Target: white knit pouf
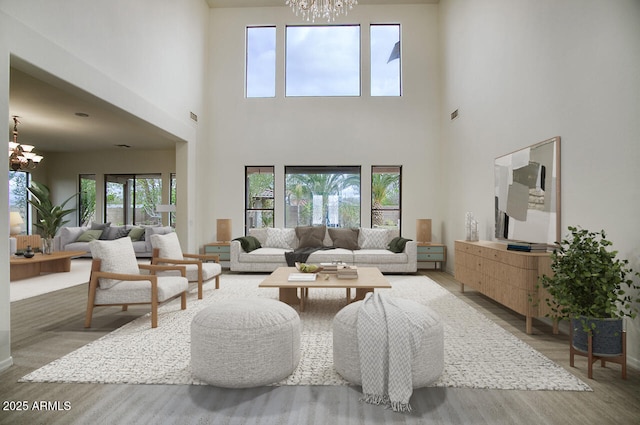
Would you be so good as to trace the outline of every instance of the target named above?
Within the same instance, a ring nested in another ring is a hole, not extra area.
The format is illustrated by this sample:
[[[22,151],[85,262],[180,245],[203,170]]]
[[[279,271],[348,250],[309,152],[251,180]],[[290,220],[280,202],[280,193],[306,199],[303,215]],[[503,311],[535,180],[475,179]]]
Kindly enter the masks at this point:
[[[425,387],[436,380],[442,374],[444,367],[444,333],[443,326],[439,317],[433,310],[412,300],[395,298],[396,303],[408,314],[421,325],[423,329],[419,351],[412,364],[412,378],[413,388]],[[357,329],[358,310],[363,301],[359,301],[350,304],[339,311],[333,321],[333,357],[335,370],[346,380],[357,385],[362,385]]]
[[[191,368],[194,377],[211,385],[229,388],[244,388],[268,385],[282,380],[290,375],[298,365],[300,358],[300,319],[298,313],[288,305],[277,300],[256,298],[222,301],[204,309],[196,314],[191,324]]]

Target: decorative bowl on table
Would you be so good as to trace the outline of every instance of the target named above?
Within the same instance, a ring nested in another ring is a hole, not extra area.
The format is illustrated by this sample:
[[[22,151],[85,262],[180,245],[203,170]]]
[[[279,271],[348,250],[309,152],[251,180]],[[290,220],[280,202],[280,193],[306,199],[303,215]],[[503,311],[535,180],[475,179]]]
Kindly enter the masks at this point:
[[[316,273],[321,272],[323,268],[320,266],[313,264],[308,264],[299,262],[295,262],[295,266],[298,271],[302,273]]]

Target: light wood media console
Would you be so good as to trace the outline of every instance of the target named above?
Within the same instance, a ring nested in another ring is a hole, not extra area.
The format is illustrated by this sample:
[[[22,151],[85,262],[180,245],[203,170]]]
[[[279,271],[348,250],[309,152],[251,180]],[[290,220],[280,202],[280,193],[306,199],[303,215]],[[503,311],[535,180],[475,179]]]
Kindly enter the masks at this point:
[[[524,315],[526,319],[526,334],[532,334],[532,318],[541,317],[550,312],[545,300],[548,296],[546,290],[537,287],[538,277],[543,274],[552,275],[550,253],[531,253],[506,250],[506,244],[487,241],[470,242],[466,241],[455,241],[455,277],[461,284],[462,293],[467,285],[494,300],[520,314]],[[557,322],[554,322],[553,332],[558,333]]]

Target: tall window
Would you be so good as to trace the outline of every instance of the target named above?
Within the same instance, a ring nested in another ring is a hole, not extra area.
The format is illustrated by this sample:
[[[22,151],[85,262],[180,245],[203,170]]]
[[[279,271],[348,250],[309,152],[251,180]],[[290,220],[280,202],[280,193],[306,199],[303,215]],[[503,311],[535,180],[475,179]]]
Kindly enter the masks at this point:
[[[29,173],[22,171],[9,171],[8,179],[9,181],[9,207],[11,212],[18,212],[23,220],[22,228],[22,232],[30,233],[30,228],[31,230],[28,197],[28,189],[31,179],[31,177]]]
[[[314,225],[325,225],[329,227],[360,227],[360,179],[361,171],[359,166],[332,166],[328,167],[290,166],[285,168],[285,227],[290,227]]]
[[[83,174],[79,176],[79,184],[80,188],[79,193],[79,213],[78,217],[80,226],[86,226],[93,222],[97,222],[96,211],[96,178],[95,174]]]
[[[400,31],[400,25],[396,24],[390,25],[371,25],[370,30],[370,36],[371,42],[370,46],[371,58],[371,96],[401,96],[401,83],[400,72],[401,68]]]
[[[326,26],[314,25],[312,26],[286,26],[286,75],[285,86],[286,96],[360,96],[360,26],[356,25]]]
[[[401,166],[373,166],[371,178],[372,208],[371,213],[372,227],[382,227],[396,229],[400,230],[401,214]]]
[[[177,197],[176,198],[177,186],[177,181],[175,173],[170,173],[170,188],[169,203],[172,205],[176,205]],[[175,216],[176,212],[169,212],[169,225],[175,228]]]
[[[249,166],[245,168],[245,191],[246,195],[245,200],[245,225],[247,229],[252,228],[274,227],[274,197],[275,175],[273,166]]]
[[[246,35],[246,97],[275,97],[276,59],[276,28],[272,26],[268,27],[248,27]]]
[[[162,184],[161,174],[148,174],[146,175],[105,175],[105,222],[110,222],[115,225],[134,224],[143,224],[152,225],[162,223],[161,216],[156,210],[156,205],[161,204]]]

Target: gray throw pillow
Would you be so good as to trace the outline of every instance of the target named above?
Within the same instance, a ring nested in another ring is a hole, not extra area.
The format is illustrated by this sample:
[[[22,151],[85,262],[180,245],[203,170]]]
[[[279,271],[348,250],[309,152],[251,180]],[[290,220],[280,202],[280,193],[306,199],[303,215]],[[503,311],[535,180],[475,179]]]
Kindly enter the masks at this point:
[[[91,230],[101,230],[102,232],[101,237],[100,235],[100,240],[107,240],[109,231],[107,231],[111,224],[110,222],[102,224],[98,223],[92,223],[91,226]]]
[[[323,247],[323,241],[325,237],[326,230],[326,226],[299,226],[301,227],[296,227],[295,231],[299,241],[298,248],[304,248]]]
[[[335,248],[340,248],[352,250],[356,250],[360,249],[359,244],[358,246],[359,229],[355,228],[329,228],[328,231],[331,239]]]

